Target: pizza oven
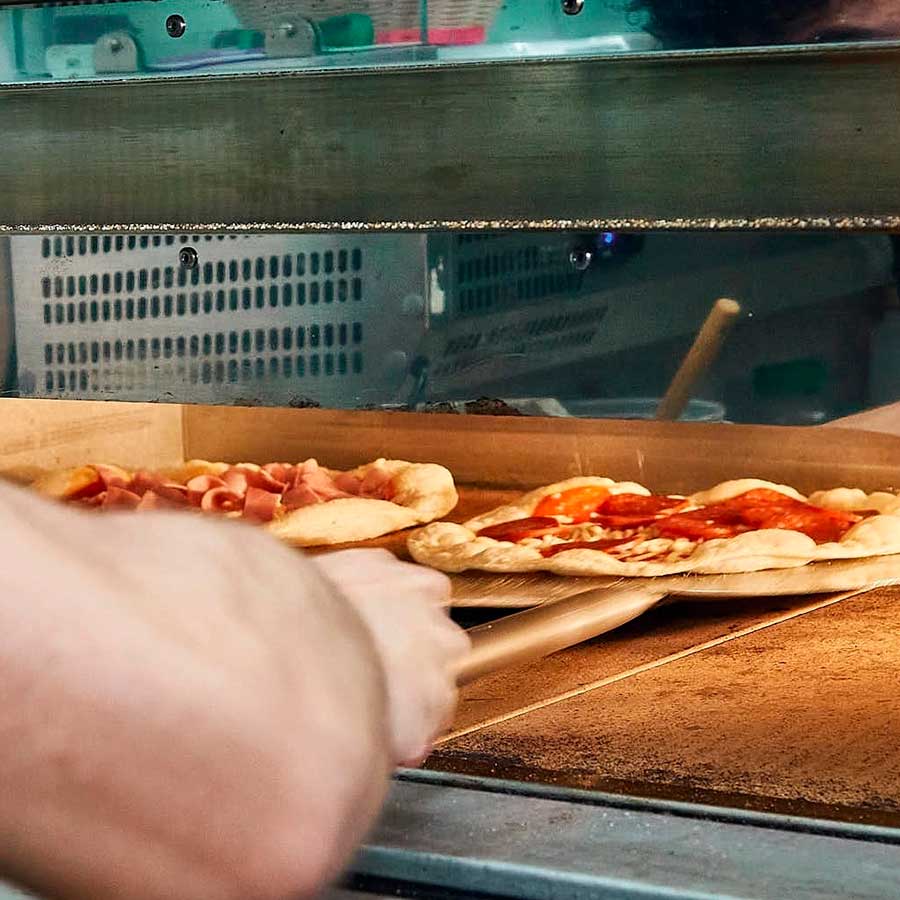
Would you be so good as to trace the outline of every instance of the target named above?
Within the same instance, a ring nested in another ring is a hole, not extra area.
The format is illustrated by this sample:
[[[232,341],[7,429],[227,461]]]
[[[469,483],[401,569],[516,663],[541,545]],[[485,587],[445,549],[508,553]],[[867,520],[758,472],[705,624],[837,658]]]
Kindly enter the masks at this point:
[[[680,4],[542,0],[379,0],[187,3],[183,0],[0,0],[0,417],[0,467],[4,475],[109,452],[134,461],[169,454],[235,460],[297,453],[344,468],[381,455],[447,465],[460,487],[459,522],[543,484],[586,473],[636,481],[657,492],[690,493],[730,478],[754,476],[808,491],[839,486],[900,491],[900,299],[897,292],[900,168],[897,161],[900,47],[890,29],[802,32],[748,16],[740,41],[721,23],[683,20]],[[793,593],[766,580],[736,596],[681,594],[632,616],[612,614],[584,640],[535,641],[565,598],[547,581],[467,573],[456,578],[453,617],[480,634],[514,633],[530,647],[463,685],[457,718],[422,770],[398,772],[384,816],[333,897],[593,897],[892,898],[900,881],[900,703],[900,588],[888,585],[891,560],[869,582]],[[375,542],[404,556],[406,534]],[[527,609],[552,610],[545,618],[509,619]]]

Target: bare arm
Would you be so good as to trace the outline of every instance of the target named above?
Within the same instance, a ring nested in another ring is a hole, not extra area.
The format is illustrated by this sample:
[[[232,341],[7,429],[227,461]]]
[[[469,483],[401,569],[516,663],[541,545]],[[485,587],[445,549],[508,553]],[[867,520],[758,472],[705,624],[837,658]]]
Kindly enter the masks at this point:
[[[384,655],[350,602],[311,563],[255,530],[183,516],[91,516],[51,505],[21,492],[0,487],[0,873],[58,898],[282,898],[310,895],[336,873],[377,812],[396,753],[386,689]],[[444,665],[445,657],[425,638],[422,652]],[[412,591],[438,593],[444,588],[433,581]],[[446,657],[459,645],[442,636]],[[418,723],[426,738],[436,722]]]

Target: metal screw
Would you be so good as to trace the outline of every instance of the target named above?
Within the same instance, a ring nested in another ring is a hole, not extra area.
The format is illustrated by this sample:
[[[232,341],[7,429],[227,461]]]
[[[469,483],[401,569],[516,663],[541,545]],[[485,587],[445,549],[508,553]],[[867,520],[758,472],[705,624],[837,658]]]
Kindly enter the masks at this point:
[[[576,271],[583,272],[589,268],[593,259],[593,254],[590,250],[583,248],[576,248],[571,251],[569,255],[569,261],[571,265]]]
[[[186,246],[179,251],[179,264],[186,269],[195,269],[199,264],[199,258],[196,250],[192,247]]]
[[[121,52],[123,48],[123,44],[120,38],[113,38],[109,39],[108,44],[108,48],[111,54],[116,54]]]
[[[584,0],[561,0],[561,5],[565,14],[570,16],[577,15],[581,12],[584,6]]]
[[[276,32],[282,37],[288,38],[296,36],[297,30],[296,25],[290,22],[286,22],[279,25]]]
[[[166,30],[169,36],[173,38],[179,38],[184,35],[187,29],[186,21],[182,15],[178,14],[171,14],[166,20]]]

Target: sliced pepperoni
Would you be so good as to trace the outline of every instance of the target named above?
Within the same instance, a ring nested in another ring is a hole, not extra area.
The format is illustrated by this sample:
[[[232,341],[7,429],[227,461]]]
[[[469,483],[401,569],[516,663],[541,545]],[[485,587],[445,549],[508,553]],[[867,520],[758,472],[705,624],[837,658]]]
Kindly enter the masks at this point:
[[[687,505],[687,498],[664,495],[642,495],[625,493],[611,495],[590,518],[590,521],[607,528],[623,529],[643,527],[651,524],[665,515]]]
[[[732,507],[745,508],[749,506],[796,504],[803,502],[780,492],[766,488],[756,488],[713,506],[720,507]]]
[[[486,527],[477,532],[478,537],[485,537],[500,541],[515,543],[524,539],[541,537],[568,529],[572,526],[562,525],[554,518],[546,516],[535,516],[502,523]]]
[[[602,552],[606,552],[613,548],[630,542],[635,539],[634,538],[609,539],[605,539],[593,541],[578,541],[555,544],[542,549],[540,554],[546,558],[552,557],[558,554],[569,550],[582,549],[588,549]]]
[[[654,525],[654,531],[660,536],[672,539],[685,538],[695,541],[734,537],[738,534],[751,530],[750,526],[743,524],[738,515],[732,513],[724,515],[718,513],[710,507],[686,513],[673,515],[657,521]]]
[[[537,517],[552,516],[563,516],[570,517],[575,523],[588,521],[590,517],[610,496],[609,490],[603,486],[589,485],[571,489],[546,496],[537,505],[533,511],[533,516]]]
[[[244,500],[243,517],[258,522],[268,522],[273,519],[277,510],[281,504],[281,497],[277,494],[255,487],[249,487]]]
[[[762,508],[758,507],[750,508],[742,512],[742,519],[756,529],[780,529],[798,531],[807,535],[818,543],[825,543],[839,540],[848,529],[861,519],[858,515],[813,507],[806,504],[797,503],[792,506]]]
[[[806,534],[818,543],[837,541],[862,517],[856,514],[820,508],[767,489],[758,489],[720,503],[689,512],[672,515],[657,522],[654,529],[662,536],[672,538],[685,537],[696,541],[731,537],[753,530],[771,529],[792,530]]]
[[[603,515],[638,516],[652,516],[687,505],[687,499],[683,497],[664,495],[644,495],[624,493],[611,495],[597,511]]]

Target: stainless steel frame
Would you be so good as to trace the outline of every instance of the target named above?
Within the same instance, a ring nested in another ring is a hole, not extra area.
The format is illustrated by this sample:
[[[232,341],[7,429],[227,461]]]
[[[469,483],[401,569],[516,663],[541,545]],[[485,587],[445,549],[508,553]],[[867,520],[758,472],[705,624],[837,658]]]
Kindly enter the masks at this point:
[[[15,328],[10,243],[10,238],[0,236],[0,392],[5,391],[15,378],[14,353],[14,340]]]
[[[384,895],[415,896],[438,896],[441,889],[461,896],[515,897],[530,900],[636,898],[647,900],[706,900],[713,897],[752,897],[757,899],[828,900],[848,897],[884,900],[897,896],[900,832],[875,826],[832,823],[657,800],[644,800],[433,773],[405,773],[395,785],[379,827],[358,856],[352,870],[358,879],[387,879],[393,884],[382,888]]]
[[[400,68],[375,72],[156,78],[11,86],[0,89],[3,138],[0,159],[0,230],[16,232],[89,229],[107,231],[319,231],[533,229],[900,229],[900,76],[900,45],[847,46],[827,49],[807,48],[620,56],[590,59]]]

